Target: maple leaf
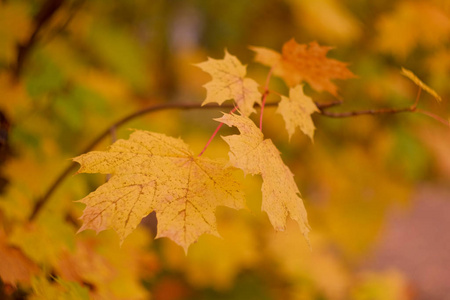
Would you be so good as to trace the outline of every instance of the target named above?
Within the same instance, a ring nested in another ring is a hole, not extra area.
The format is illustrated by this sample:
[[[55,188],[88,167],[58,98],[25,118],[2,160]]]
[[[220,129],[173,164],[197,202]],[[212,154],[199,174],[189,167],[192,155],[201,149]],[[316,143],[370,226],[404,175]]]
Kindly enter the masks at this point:
[[[413,81],[414,83],[422,89],[429,93],[431,95],[439,102],[443,99],[432,89],[420,80],[413,72],[402,67],[401,72],[401,74]]]
[[[308,237],[309,227],[307,219],[307,214],[297,186],[293,178],[293,175],[287,166],[283,163],[278,150],[270,139],[264,139],[263,134],[249,118],[232,114],[225,114],[222,117],[216,120],[228,125],[237,127],[242,134],[222,137],[230,146],[229,158],[232,165],[243,170],[245,174],[249,173],[253,175],[260,174],[263,180],[262,189],[262,210],[267,213],[270,221],[276,230],[281,231],[285,229],[287,217],[289,216],[298,223],[303,234],[309,243]]]
[[[246,66],[241,64],[241,62],[234,56],[225,51],[225,58],[218,60],[210,58],[205,62],[200,63],[196,65],[212,76],[212,80],[203,86],[207,89],[207,96],[202,105],[209,103],[215,102],[221,105],[225,100],[234,99],[240,111],[243,115],[248,116],[255,111],[253,107],[255,103],[261,104],[261,94],[258,90],[258,83],[252,79],[245,77],[246,73]]]
[[[250,47],[250,49],[256,52],[255,61],[273,68],[273,73],[278,76],[283,78],[288,86],[293,87],[304,81],[308,82],[316,91],[327,91],[337,97],[337,87],[330,79],[345,79],[354,78],[355,76],[351,71],[347,69],[347,64],[334,59],[327,58],[326,56],[331,47],[320,46],[317,42],[312,42],[308,45],[304,44],[298,44],[293,38],[283,45],[281,54],[273,50],[262,47]]]
[[[243,195],[232,175],[232,168],[226,168],[224,162],[195,156],[183,141],[160,134],[144,131],[134,131],[128,140],[119,140],[112,145],[108,151],[93,151],[72,159],[82,165],[78,172],[112,174],[111,179],[79,202],[87,204],[82,216],[83,224],[79,231],[93,229],[99,232],[108,228],[114,229],[122,240],[136,228],[143,217],[155,210],[158,220],[157,238],[168,237],[183,247],[186,252],[190,244],[194,243],[200,235],[206,233],[217,235],[215,208],[220,205],[238,209],[243,207]]]
[[[290,88],[289,98],[281,95],[281,100],[278,105],[277,113],[281,114],[285,121],[287,130],[289,135],[289,140],[294,133],[296,127],[299,127],[302,132],[307,135],[313,140],[313,136],[315,127],[311,118],[311,114],[319,111],[317,107],[310,97],[306,96],[303,91],[303,85],[299,85],[294,88]]]

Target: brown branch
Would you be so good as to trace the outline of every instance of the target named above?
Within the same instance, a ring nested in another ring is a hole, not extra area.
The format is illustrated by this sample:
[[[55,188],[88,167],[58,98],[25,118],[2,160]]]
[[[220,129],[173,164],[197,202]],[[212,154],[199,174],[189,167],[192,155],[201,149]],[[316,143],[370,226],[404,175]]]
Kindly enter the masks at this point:
[[[396,109],[392,108],[373,109],[367,110],[356,111],[344,112],[329,112],[324,110],[324,109],[332,106],[336,103],[341,105],[342,101],[338,102],[331,102],[320,107],[318,106],[320,110],[321,115],[333,118],[341,118],[358,116],[363,115],[370,115],[389,114],[393,114],[405,112],[414,112],[418,111],[417,107],[420,97],[422,89],[423,88],[419,87],[418,92],[416,96],[415,102],[409,107]]]
[[[75,2],[73,2],[69,9],[67,18],[64,20],[60,26],[54,29],[46,35],[45,40],[42,40],[41,43],[46,43],[50,41],[54,38],[59,35],[65,30],[76,15],[82,8],[87,0],[78,0]]]
[[[80,154],[80,155],[88,152],[95,148],[104,138],[108,136],[113,129],[115,129],[129,121],[143,115],[159,111],[172,110],[216,109],[227,109],[236,107],[232,104],[219,105],[212,105],[202,106],[201,104],[193,103],[169,103],[165,104],[153,105],[126,116],[112,124],[97,136]],[[416,107],[412,107],[401,109],[386,109],[374,110],[358,111],[342,113],[334,113],[325,111],[324,109],[341,104],[341,101],[334,101],[336,102],[320,103],[315,103],[323,116],[338,118],[348,117],[366,114],[389,114],[410,111],[414,111]],[[73,172],[77,165],[75,162],[71,162],[55,180],[51,186],[47,190],[39,199],[35,204],[32,212],[29,218],[30,221],[34,220],[43,207],[58,187],[71,172]],[[273,107],[279,104],[277,102],[265,103],[265,107]]]
[[[410,107],[397,109],[388,108],[378,109],[373,109],[357,111],[341,112],[329,112],[322,109],[321,108],[320,113],[321,115],[333,118],[342,118],[358,116],[365,115],[370,115],[389,114],[393,114],[405,112],[413,112],[417,109],[413,106]]]
[[[340,105],[344,102],[341,100],[336,100],[338,101],[333,101],[325,103],[317,103],[315,102],[316,105],[321,111],[327,108],[339,105]]]
[[[17,47],[17,52],[16,65],[14,66],[13,73],[16,79],[20,77],[25,61],[38,39],[38,35],[46,23],[48,23],[57,10],[60,8],[64,1],[65,0],[49,0],[43,4],[40,10],[34,19],[35,24],[36,24],[34,29],[27,41],[23,44],[19,44]]]

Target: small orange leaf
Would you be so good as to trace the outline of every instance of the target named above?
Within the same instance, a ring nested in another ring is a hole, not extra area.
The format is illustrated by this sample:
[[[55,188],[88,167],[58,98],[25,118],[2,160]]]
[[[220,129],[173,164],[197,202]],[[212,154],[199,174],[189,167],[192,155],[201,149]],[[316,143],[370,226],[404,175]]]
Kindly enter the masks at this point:
[[[311,87],[318,91],[327,91],[337,97],[337,87],[330,79],[347,79],[356,77],[351,71],[347,69],[347,64],[334,59],[329,59],[326,56],[331,47],[320,46],[317,42],[312,42],[308,45],[304,44],[298,44],[293,38],[283,45],[281,54],[273,50],[261,47],[251,47],[250,49],[256,52],[255,61],[259,62],[265,65],[272,67],[274,74],[283,78],[288,86],[293,87],[305,81],[311,85]]]

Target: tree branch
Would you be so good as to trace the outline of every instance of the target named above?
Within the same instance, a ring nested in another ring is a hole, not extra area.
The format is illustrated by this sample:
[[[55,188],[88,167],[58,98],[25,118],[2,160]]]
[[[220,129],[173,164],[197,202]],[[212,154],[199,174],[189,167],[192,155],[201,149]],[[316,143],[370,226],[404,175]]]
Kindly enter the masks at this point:
[[[35,44],[36,44],[39,32],[40,32],[46,23],[48,23],[57,10],[60,8],[64,1],[65,0],[49,0],[43,4],[40,10],[34,19],[35,27],[32,33],[26,42],[17,46],[17,52],[16,65],[14,66],[13,73],[16,79],[20,77],[24,64],[24,63]]]
[[[201,104],[193,103],[167,103],[165,104],[153,105],[126,116],[112,124],[97,136],[80,154],[80,155],[88,152],[95,148],[104,138],[108,136],[113,129],[115,129],[129,121],[143,115],[159,111],[172,110],[219,109],[235,108],[234,104],[216,105],[210,105],[202,106]],[[403,112],[414,112],[416,109],[415,105],[406,108],[398,109],[389,109],[367,110],[336,113],[325,111],[326,108],[332,107],[341,104],[343,101],[333,101],[335,102],[321,103],[316,103],[316,105],[319,109],[322,116],[337,118],[341,118],[362,115],[393,114]],[[36,202],[29,218],[30,221],[34,220],[52,195],[58,187],[71,172],[73,172],[77,165],[75,162],[71,162],[55,180],[51,186],[47,190]],[[277,102],[270,103],[266,103],[264,107],[273,107],[279,104]]]
[[[374,109],[357,111],[341,112],[329,112],[322,109],[320,110],[320,114],[327,117],[336,118],[342,118],[358,116],[363,115],[370,115],[389,114],[393,114],[405,112],[413,112],[417,109],[416,108],[411,106],[411,107],[396,109],[389,108],[379,109]]]

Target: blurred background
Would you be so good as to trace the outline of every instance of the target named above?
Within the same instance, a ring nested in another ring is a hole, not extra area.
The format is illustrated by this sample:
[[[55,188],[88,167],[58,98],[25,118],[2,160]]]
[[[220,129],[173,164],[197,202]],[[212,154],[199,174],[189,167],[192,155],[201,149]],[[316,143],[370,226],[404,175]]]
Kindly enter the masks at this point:
[[[84,205],[76,202],[105,181],[104,175],[67,176],[33,221],[28,220],[37,201],[76,156],[104,130],[120,118],[151,105],[166,103],[201,103],[207,94],[203,86],[211,77],[193,65],[209,58],[223,58],[225,48],[247,65],[248,75],[263,85],[269,69],[254,62],[249,46],[260,46],[280,51],[285,42],[294,37],[299,44],[316,41],[321,45],[334,47],[327,56],[346,62],[358,78],[337,82],[342,105],[329,109],[338,112],[367,109],[408,107],[414,102],[419,88],[400,74],[401,66],[411,70],[443,98],[441,104],[423,92],[418,106],[447,120],[450,114],[450,2],[446,0],[392,0],[366,1],[344,0],[243,0],[239,1],[173,0],[134,1],[66,0],[0,0],[0,11],[0,294],[1,299],[353,299],[450,299],[450,220],[450,129],[432,118],[415,113],[333,119],[314,114],[316,129],[314,142],[297,132],[289,143],[282,119],[272,107],[264,111],[264,134],[278,146],[285,162],[291,169],[304,199],[312,229],[310,251],[296,224],[290,224],[285,232],[275,232],[261,210],[260,178],[245,177],[248,211],[218,208],[219,231],[224,239],[205,235],[184,254],[183,249],[165,238],[154,240],[155,215],[151,215],[120,247],[118,237],[109,230],[96,235],[90,231],[76,234]],[[129,138],[129,128],[149,130],[182,138],[199,153],[218,124],[211,119],[221,116],[220,110],[171,111],[143,115],[117,129],[116,138]],[[227,158],[228,146],[217,136],[204,155]],[[304,92],[318,102],[337,101],[331,94],[315,92],[307,85]],[[269,88],[285,95],[289,91],[281,79],[273,77]],[[104,150],[112,141],[107,138],[95,149]],[[235,131],[224,127],[219,134],[225,135]],[[268,102],[279,101],[278,96],[270,94]]]

